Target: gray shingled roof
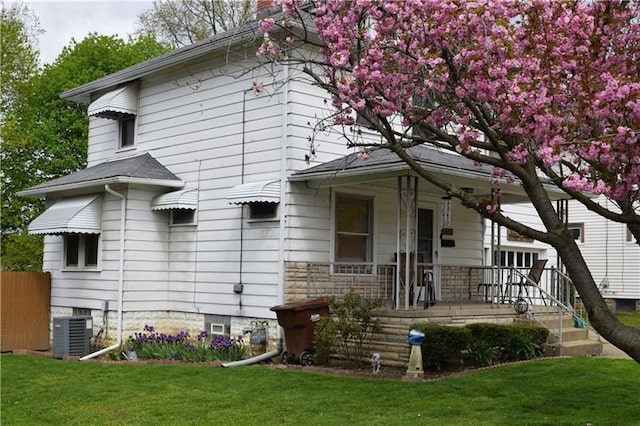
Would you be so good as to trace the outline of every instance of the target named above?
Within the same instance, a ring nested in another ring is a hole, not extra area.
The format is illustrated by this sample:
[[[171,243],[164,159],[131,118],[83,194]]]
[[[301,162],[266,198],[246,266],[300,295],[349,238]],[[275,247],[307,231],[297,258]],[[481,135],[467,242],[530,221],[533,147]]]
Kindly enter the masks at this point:
[[[155,159],[148,153],[140,155],[101,163],[97,165],[29,188],[17,194],[24,196],[41,196],[51,192],[60,192],[79,187],[87,187],[112,183],[142,183],[162,185],[170,187],[182,187],[184,183],[174,174]]]
[[[392,151],[385,148],[372,148],[369,154],[369,158],[363,160],[358,153],[353,153],[343,157],[294,173],[291,180],[298,181],[305,180],[316,177],[324,177],[345,175],[366,174],[381,171],[392,171],[409,170],[409,166]],[[427,146],[422,145],[406,149],[408,153],[425,168],[429,170],[439,169],[450,174],[471,174],[485,176],[488,180],[491,175],[491,167],[483,164],[477,165],[465,157],[437,150]]]
[[[353,153],[343,157],[296,172],[289,179],[290,181],[311,182],[322,185],[343,184],[355,181],[362,177],[376,179],[382,176],[390,176],[411,173],[409,166],[392,151],[386,148],[373,148],[369,154],[369,158],[363,160],[358,153]],[[492,186],[492,166],[485,164],[478,164],[462,156],[423,145],[419,145],[406,150],[424,169],[464,186],[475,188],[477,194],[488,193]],[[528,198],[517,178],[512,184],[502,183],[503,192],[502,202],[506,203],[513,202],[526,202]],[[550,197],[554,200],[568,198],[565,193],[549,183],[547,179],[541,178]]]
[[[92,93],[110,88],[139,79],[200,57],[218,52],[227,50],[232,46],[239,45],[243,43],[255,43],[256,48],[264,40],[264,35],[258,26],[260,21],[256,19],[237,27],[183,47],[174,50],[160,56],[155,57],[70,90],[60,94],[63,99],[87,103],[91,101],[90,97]],[[278,23],[288,19],[287,13],[281,12],[272,16]],[[287,31],[293,30],[294,22],[287,21]],[[272,32],[280,31],[277,25]],[[307,30],[313,30],[312,26]]]

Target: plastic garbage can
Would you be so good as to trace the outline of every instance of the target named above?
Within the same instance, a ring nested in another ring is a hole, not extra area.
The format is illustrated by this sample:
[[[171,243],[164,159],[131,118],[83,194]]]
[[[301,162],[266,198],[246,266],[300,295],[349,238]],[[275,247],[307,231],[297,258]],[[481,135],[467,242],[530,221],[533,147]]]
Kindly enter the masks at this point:
[[[279,325],[283,328],[286,348],[282,355],[282,363],[296,362],[302,365],[309,365],[312,363],[313,345],[313,339],[316,322],[322,317],[329,315],[329,307],[325,299],[320,298],[318,299],[309,299],[301,301],[290,302],[282,305],[271,307],[270,310],[275,312]]]

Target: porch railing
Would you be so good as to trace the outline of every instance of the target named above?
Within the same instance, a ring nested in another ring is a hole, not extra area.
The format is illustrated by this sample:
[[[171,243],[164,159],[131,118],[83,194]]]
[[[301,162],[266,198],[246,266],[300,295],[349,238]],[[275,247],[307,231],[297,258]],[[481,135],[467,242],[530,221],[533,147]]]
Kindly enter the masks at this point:
[[[380,299],[388,302],[389,307],[400,309],[422,309],[427,308],[434,303],[463,304],[474,302],[490,303],[495,306],[515,301],[521,288],[518,284],[526,278],[529,268],[525,268],[459,265],[449,265],[417,263],[418,277],[411,276],[410,285],[405,285],[403,278],[397,279],[397,262],[384,264],[362,263],[355,264],[341,263],[307,263],[306,280],[306,294],[308,298],[333,296],[340,297],[352,289],[366,299]],[[555,268],[546,268],[538,283],[528,283],[522,294],[530,305],[548,305],[555,300],[574,307],[570,283],[566,276],[561,276]]]

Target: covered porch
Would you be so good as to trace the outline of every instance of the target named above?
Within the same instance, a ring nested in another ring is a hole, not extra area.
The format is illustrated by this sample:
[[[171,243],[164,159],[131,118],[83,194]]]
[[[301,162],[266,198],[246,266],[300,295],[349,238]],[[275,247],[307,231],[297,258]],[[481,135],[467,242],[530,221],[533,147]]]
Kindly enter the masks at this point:
[[[419,178],[392,151],[374,148],[365,159],[355,153],[345,157],[296,173],[289,179],[293,182],[304,182],[308,188],[329,190],[331,202],[332,224],[328,261],[306,262],[290,262],[286,268],[287,280],[286,298],[340,296],[353,289],[367,299],[382,299],[391,310],[424,310],[436,305],[462,306],[472,303],[481,303],[496,307],[516,301],[519,296],[526,296],[528,305],[545,305],[550,296],[566,301],[569,281],[555,269],[546,268],[536,285],[523,286],[529,270],[506,264],[499,256],[500,247],[484,248],[484,236],[490,226],[492,235],[501,231],[495,225],[486,225],[480,215],[455,203],[442,190]],[[527,198],[518,182],[501,183],[499,200],[493,190],[491,169],[487,166],[476,165],[463,157],[421,146],[408,149],[409,153],[425,168],[481,199],[502,204],[527,202]],[[340,214],[355,216],[357,208],[364,212],[368,207],[365,203],[349,202],[359,197],[363,200],[375,200],[376,206],[360,220],[344,219]],[[357,194],[350,197],[341,194]]]

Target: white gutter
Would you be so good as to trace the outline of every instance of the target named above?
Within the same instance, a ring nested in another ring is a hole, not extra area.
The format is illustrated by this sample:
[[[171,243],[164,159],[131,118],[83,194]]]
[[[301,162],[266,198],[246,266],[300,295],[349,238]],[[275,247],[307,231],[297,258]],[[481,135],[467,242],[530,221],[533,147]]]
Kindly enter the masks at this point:
[[[79,360],[82,361],[96,357],[121,347],[122,341],[123,305],[124,279],[124,254],[125,234],[126,212],[126,197],[123,195],[111,189],[107,183],[104,189],[107,192],[121,199],[120,218],[120,236],[119,265],[118,288],[118,309],[117,314],[118,322],[116,343],[108,347],[95,352],[80,358]]]

